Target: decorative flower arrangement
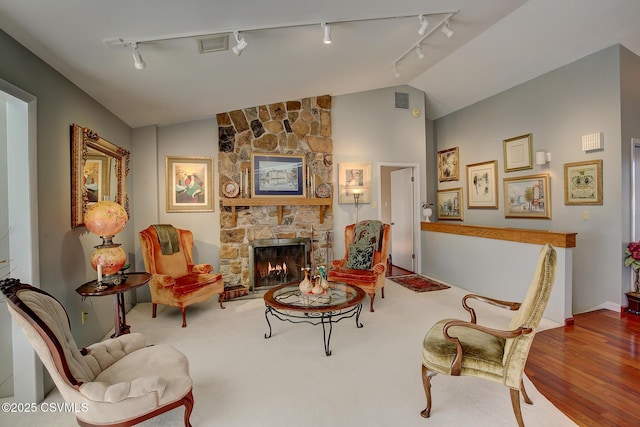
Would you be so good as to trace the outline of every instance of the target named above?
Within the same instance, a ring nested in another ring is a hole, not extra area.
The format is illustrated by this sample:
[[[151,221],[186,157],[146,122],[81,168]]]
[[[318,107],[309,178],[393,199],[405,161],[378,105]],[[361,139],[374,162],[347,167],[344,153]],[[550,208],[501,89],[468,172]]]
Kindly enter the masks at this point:
[[[424,209],[425,209],[431,206],[433,206],[433,203],[422,202],[421,206],[423,210]]]
[[[635,274],[634,287],[633,292],[640,292],[640,242],[630,242],[625,250],[626,257],[624,263],[624,265],[633,269]]]

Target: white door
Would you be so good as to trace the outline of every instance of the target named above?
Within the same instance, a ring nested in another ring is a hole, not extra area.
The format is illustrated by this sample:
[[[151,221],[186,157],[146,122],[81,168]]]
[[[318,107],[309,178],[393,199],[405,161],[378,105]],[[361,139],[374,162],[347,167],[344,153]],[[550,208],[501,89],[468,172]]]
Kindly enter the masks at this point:
[[[397,170],[391,172],[391,223],[392,227],[391,240],[391,246],[392,262],[395,266],[414,272],[414,264],[413,229],[413,175],[412,168],[405,168]]]

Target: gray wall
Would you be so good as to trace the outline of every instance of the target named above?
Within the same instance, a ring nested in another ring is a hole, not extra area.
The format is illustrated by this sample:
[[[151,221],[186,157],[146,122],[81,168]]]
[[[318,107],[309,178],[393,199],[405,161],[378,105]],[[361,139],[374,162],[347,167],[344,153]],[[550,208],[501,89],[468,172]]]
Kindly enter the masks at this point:
[[[191,230],[194,235],[194,258],[197,263],[208,263],[213,265],[215,271],[219,271],[220,221],[217,168],[218,138],[216,118],[212,118],[160,127],[151,126],[134,130],[134,149],[132,153],[132,164],[136,171],[136,176],[133,180],[134,198],[139,209],[134,219],[136,256],[136,267],[139,272],[145,270],[140,248],[137,233],[152,224],[165,223],[172,224],[177,227]],[[214,212],[166,213],[165,165],[167,156],[180,156],[213,157],[214,172]],[[150,301],[148,287],[143,287],[138,292],[139,301]]]
[[[439,189],[463,186],[465,197],[464,223],[481,225],[551,230],[562,232],[577,232],[577,246],[574,252],[574,286],[573,301],[574,313],[585,311],[606,303],[621,304],[624,291],[629,289],[629,272],[622,267],[624,246],[629,240],[629,169],[630,137],[640,135],[637,125],[628,125],[623,135],[621,125],[621,90],[624,94],[622,101],[631,112],[625,122],[637,122],[640,97],[631,94],[629,88],[635,84],[633,91],[637,91],[639,70],[638,58],[621,46],[613,46],[435,121],[434,128],[437,150],[458,146],[460,150],[460,181],[440,183]],[[551,178],[552,220],[504,219],[503,200],[502,178],[528,175],[548,172]],[[603,159],[604,179],[603,184],[604,202],[603,206],[564,206],[564,163]],[[466,164],[498,159],[499,210],[466,209]],[[548,165],[518,172],[504,173],[503,140],[527,133],[533,133],[533,151],[544,150],[551,153],[551,161]],[[581,149],[581,136],[593,132],[604,132],[604,151],[584,153]],[[584,211],[589,211],[589,220],[582,220]],[[625,82],[621,87],[621,76],[625,76]]]
[[[334,152],[334,180],[337,179],[339,162],[371,162],[371,204],[361,204],[359,208],[359,219],[380,219],[379,208],[381,202],[379,198],[380,180],[378,163],[413,163],[418,165],[420,177],[420,194],[416,196],[416,203],[426,200],[426,151],[425,100],[423,91],[407,86],[400,86],[333,97],[332,115]],[[338,198],[334,196],[334,259],[343,258],[345,250],[343,230],[345,226],[354,222],[354,204],[338,204]],[[410,104],[408,110],[395,109],[395,91],[409,93]],[[413,117],[410,111],[414,108],[418,108],[422,111],[418,118]],[[419,243],[419,236],[416,236],[416,248]],[[418,214],[421,210],[416,207]]]
[[[69,313],[73,332],[79,347],[100,340],[113,324],[112,298],[95,298],[85,302],[73,291],[79,286],[96,276],[90,266],[89,258],[94,245],[99,244],[99,238],[86,232],[86,228],[71,229],[70,158],[70,125],[75,122],[95,130],[104,138],[127,149],[131,149],[131,129],[123,122],[34,55],[17,43],[5,33],[0,30],[0,78],[37,97],[37,169],[38,201],[39,252],[41,287],[60,300]],[[115,241],[122,244],[125,252],[131,254],[133,250],[132,230],[129,224],[124,231],[116,236]],[[81,312],[83,308],[89,310],[89,319],[85,325],[81,325]],[[53,385],[49,382],[44,389],[49,390]]]

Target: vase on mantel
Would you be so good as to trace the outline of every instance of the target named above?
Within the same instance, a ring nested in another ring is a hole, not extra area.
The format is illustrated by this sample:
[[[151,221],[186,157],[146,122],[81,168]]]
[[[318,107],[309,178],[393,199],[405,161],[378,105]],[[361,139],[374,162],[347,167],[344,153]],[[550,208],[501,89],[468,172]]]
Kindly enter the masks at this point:
[[[640,292],[640,269],[634,269],[634,279],[633,292],[638,293]]]

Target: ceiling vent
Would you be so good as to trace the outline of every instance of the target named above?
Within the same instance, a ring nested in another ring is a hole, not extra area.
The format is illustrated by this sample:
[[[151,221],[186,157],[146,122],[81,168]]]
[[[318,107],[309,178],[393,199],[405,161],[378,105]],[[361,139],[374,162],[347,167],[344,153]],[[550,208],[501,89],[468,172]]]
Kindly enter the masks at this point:
[[[217,35],[198,39],[199,50],[201,54],[213,52],[224,51],[228,50],[228,34],[223,35]]]
[[[409,94],[407,93],[395,92],[395,108],[397,109],[401,109],[408,110],[409,108]]]

